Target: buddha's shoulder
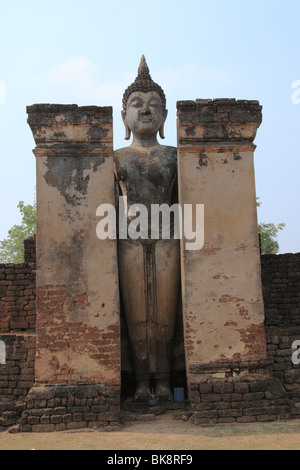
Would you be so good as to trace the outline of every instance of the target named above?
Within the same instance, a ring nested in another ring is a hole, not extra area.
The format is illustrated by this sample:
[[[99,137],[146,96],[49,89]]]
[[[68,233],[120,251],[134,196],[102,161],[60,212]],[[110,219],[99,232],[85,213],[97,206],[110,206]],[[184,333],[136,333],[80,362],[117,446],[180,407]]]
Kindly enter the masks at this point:
[[[161,146],[162,151],[171,155],[177,155],[177,147],[170,146],[166,146],[162,145]]]
[[[162,161],[169,162],[169,164],[173,164],[172,163],[176,164],[177,160],[177,147],[167,146],[162,145],[152,151],[151,152],[152,156],[157,158]]]
[[[126,147],[125,147],[114,150],[114,155],[122,155],[124,153],[128,153],[132,151],[132,147],[128,146]]]

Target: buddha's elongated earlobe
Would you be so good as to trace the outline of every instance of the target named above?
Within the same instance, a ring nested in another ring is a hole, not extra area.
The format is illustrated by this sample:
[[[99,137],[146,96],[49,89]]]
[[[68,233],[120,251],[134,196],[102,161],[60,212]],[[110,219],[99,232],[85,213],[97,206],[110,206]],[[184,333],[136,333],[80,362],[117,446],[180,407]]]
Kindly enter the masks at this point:
[[[165,138],[164,133],[164,125],[167,117],[168,111],[169,110],[165,110],[164,113],[164,119],[159,130],[159,135],[161,139],[164,139]]]
[[[125,140],[130,140],[131,135],[131,131],[127,124],[125,124]]]
[[[165,138],[164,133],[164,123],[163,123],[160,128],[159,131],[159,135],[161,139],[164,139]]]
[[[127,123],[125,117],[126,117],[126,113],[123,109],[121,112],[122,119],[125,127],[125,140],[129,140],[131,136],[131,131]]]

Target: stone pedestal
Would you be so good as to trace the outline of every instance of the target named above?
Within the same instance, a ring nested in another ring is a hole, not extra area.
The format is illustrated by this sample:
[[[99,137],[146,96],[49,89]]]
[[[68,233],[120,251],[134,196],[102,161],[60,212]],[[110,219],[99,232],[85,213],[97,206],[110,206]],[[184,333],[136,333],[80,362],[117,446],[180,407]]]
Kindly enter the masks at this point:
[[[28,122],[32,130],[36,145],[34,152],[37,164],[37,344],[35,386],[28,395],[28,403],[60,401],[60,405],[68,403],[59,415],[69,415],[66,423],[62,420],[53,421],[45,419],[44,423],[72,427],[73,418],[83,425],[89,422],[85,419],[74,418],[72,408],[76,400],[92,400],[89,407],[94,406],[94,416],[90,421],[109,422],[117,420],[120,391],[120,335],[117,255],[116,240],[101,240],[97,238],[96,229],[99,218],[95,216],[99,204],[114,204],[112,108],[106,107],[67,105],[44,105],[28,106]],[[110,406],[114,408],[108,419],[101,417],[101,413],[111,413]],[[93,414],[86,402],[84,412]],[[40,426],[44,424],[40,420],[33,425]],[[30,425],[25,417],[24,425]]]
[[[195,395],[191,391],[207,380],[226,380],[237,373],[252,374],[249,370],[258,370],[265,364],[266,348],[264,325],[264,311],[261,285],[260,256],[257,222],[253,156],[255,148],[253,141],[262,119],[261,107],[257,101],[239,101],[228,99],[210,100],[182,101],[178,103],[178,163],[179,201],[182,206],[186,204],[204,204],[204,244],[201,250],[186,250],[186,238],[182,239],[182,275],[183,309],[187,376],[192,402]]]

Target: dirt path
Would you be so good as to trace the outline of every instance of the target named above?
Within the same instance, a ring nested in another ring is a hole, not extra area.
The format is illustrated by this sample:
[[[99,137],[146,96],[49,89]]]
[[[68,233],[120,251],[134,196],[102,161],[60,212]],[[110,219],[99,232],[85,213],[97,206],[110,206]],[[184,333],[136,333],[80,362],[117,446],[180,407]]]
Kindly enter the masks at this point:
[[[155,421],[143,422],[134,422],[123,425],[120,431],[107,432],[95,429],[78,431],[66,431],[51,433],[32,434],[28,433],[9,434],[5,432],[0,434],[0,450],[144,450],[183,450],[222,449],[269,449],[273,450],[280,449],[300,449],[300,420],[270,423],[260,423],[206,427],[195,427],[189,422],[174,420],[171,414],[156,416]]]

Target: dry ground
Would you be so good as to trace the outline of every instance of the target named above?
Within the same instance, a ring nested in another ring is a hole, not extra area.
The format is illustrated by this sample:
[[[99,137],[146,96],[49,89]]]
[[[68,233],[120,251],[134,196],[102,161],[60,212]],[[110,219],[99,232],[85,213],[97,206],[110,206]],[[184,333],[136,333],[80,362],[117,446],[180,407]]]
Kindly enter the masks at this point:
[[[210,427],[197,427],[188,422],[174,420],[171,414],[165,414],[156,417],[156,421],[144,422],[140,423],[136,422],[123,425],[120,431],[107,432],[94,429],[78,431],[65,431],[53,433],[43,433],[37,434],[26,433],[10,434],[6,432],[0,433],[0,450],[232,450],[300,450],[300,419],[282,422],[226,425],[221,425]]]

